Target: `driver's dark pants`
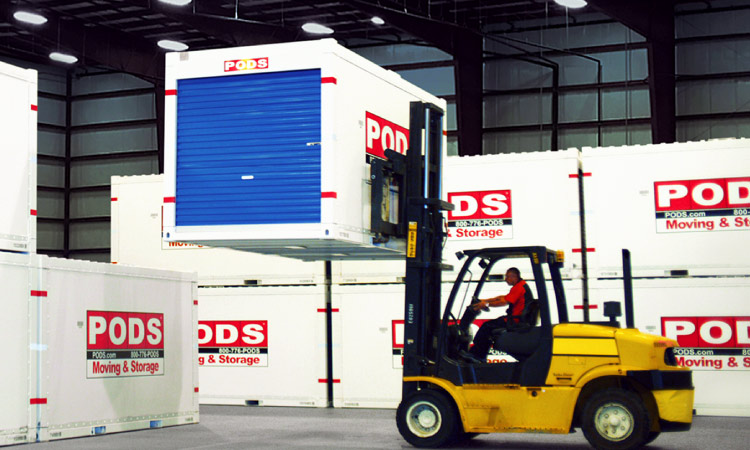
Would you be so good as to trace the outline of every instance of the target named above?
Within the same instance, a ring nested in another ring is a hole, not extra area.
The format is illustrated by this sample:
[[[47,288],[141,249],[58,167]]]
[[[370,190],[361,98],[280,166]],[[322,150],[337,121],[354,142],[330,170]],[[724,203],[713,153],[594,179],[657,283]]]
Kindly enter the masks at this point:
[[[506,328],[507,316],[501,316],[501,317],[485,322],[478,331],[473,340],[474,344],[470,351],[474,357],[482,361],[486,360],[488,351],[492,344],[492,332],[499,328]],[[465,333],[480,313],[480,311],[476,311],[470,306],[468,306],[461,318],[459,324],[459,328]]]
[[[503,316],[496,319],[485,322],[480,328],[474,338],[474,344],[470,351],[474,357],[484,362],[486,360],[488,352],[492,344],[492,332],[499,328],[506,328],[506,317]]]

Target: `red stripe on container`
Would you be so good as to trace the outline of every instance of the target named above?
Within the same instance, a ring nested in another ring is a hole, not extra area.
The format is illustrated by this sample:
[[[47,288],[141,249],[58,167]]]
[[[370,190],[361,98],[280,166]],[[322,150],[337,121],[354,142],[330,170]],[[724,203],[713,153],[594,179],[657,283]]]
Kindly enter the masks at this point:
[[[32,216],[37,216],[37,210],[33,209],[32,210],[31,208],[30,213]]]
[[[194,305],[198,305],[198,300],[194,300]]]
[[[38,111],[38,106],[33,104],[31,104],[31,110],[34,111]]]
[[[118,264],[118,262],[113,262],[110,264]]]
[[[321,82],[323,84],[337,84],[337,79],[334,77],[322,77]]]
[[[571,250],[573,251],[571,252],[576,253],[582,253],[582,249],[580,248],[575,248]],[[595,252],[597,250],[594,248],[588,248],[586,249],[587,253],[591,252]]]
[[[164,197],[163,202],[166,203],[175,203],[176,201],[176,197]]]
[[[574,305],[574,309],[579,310],[580,310],[584,309],[584,305]],[[598,309],[598,305],[594,304],[596,305],[589,305],[588,309]]]
[[[199,391],[199,387],[195,387],[194,390],[195,393],[198,393]]]
[[[319,379],[318,382],[321,383],[327,383],[328,381],[328,379]],[[332,383],[339,383],[342,381],[339,379],[334,379],[333,378]]]
[[[171,89],[169,90],[165,90],[165,96],[177,95],[177,90],[175,89]]]
[[[30,400],[30,404],[32,405],[43,404],[47,404],[47,398],[31,398]]]
[[[335,192],[321,192],[321,198],[337,198],[337,193]]]
[[[326,312],[326,308],[319,308],[318,307],[317,312],[324,313]],[[339,312],[339,309],[337,308],[333,308],[332,307],[331,312]]]
[[[111,200],[113,202],[118,201],[118,198],[116,197],[112,197]]]
[[[583,175],[584,177],[588,177],[593,175],[589,172],[584,172]],[[570,173],[569,178],[577,178],[579,177],[578,174],[571,174]]]
[[[31,296],[40,297],[46,297],[48,296],[48,292],[46,291],[35,290],[31,290],[30,293]]]

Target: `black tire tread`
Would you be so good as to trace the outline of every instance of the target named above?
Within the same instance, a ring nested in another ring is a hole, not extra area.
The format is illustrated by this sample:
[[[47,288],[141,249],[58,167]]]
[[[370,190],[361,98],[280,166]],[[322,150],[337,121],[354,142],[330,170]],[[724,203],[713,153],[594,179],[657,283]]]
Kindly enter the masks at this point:
[[[650,433],[650,420],[648,411],[641,398],[637,393],[619,388],[608,388],[594,394],[589,398],[584,407],[582,417],[582,429],[585,437],[593,447],[599,450],[629,450],[639,448],[646,444]],[[614,401],[620,403],[632,413],[635,427],[631,435],[623,441],[613,442],[599,435],[593,423],[593,417],[596,410],[601,404]]]

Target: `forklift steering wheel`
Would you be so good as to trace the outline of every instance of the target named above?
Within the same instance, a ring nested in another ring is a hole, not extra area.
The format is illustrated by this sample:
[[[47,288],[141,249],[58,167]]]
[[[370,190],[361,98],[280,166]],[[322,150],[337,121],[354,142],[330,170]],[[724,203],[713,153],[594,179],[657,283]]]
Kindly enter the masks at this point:
[[[479,303],[479,299],[475,294],[473,297],[472,295],[471,304],[472,306],[477,303]],[[490,311],[490,308],[487,306],[484,307],[480,309],[483,311],[488,312]]]

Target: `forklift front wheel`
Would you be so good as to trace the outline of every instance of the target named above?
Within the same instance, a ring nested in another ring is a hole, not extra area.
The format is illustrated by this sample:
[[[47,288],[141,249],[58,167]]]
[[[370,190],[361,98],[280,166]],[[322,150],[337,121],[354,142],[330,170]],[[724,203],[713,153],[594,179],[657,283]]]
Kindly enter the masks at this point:
[[[647,410],[640,397],[633,392],[617,388],[611,388],[599,392],[591,396],[583,409],[582,428],[585,436],[591,445],[597,449],[606,450],[627,450],[639,448],[645,444],[649,433],[649,418]]]
[[[407,442],[416,447],[437,447],[447,444],[456,438],[460,429],[457,415],[451,399],[440,391],[424,389],[402,401],[397,411],[397,426],[400,433]]]

